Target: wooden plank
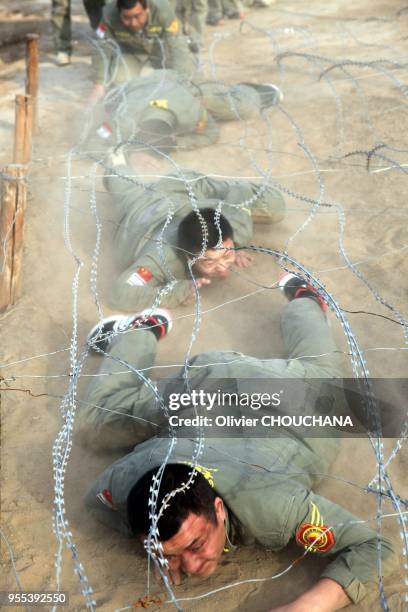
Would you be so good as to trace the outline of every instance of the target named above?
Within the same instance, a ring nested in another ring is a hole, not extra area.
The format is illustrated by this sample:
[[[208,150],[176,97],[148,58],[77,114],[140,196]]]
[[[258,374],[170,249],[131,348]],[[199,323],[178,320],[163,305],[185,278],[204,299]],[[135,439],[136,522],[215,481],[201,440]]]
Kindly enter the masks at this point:
[[[0,311],[5,310],[12,302],[12,297],[11,293],[12,287],[13,262],[14,240],[14,221],[16,209],[17,183],[15,180],[3,179],[1,186],[0,232]],[[21,170],[14,167],[5,167],[4,174],[17,178]]]
[[[38,130],[38,101],[39,79],[39,38],[38,34],[26,34],[26,83],[25,94],[33,97],[33,128],[36,133]]]

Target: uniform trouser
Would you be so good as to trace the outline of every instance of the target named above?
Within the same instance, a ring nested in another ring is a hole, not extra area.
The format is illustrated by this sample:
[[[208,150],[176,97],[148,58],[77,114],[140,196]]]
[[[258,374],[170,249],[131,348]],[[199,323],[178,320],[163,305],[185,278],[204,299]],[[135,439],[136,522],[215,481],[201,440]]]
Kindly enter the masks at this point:
[[[221,19],[224,15],[229,16],[233,14],[240,13],[240,4],[238,0],[208,0],[208,18],[213,19]]]
[[[119,56],[111,59],[110,72],[110,77],[116,86],[135,78],[145,76],[151,73],[154,69],[150,62],[149,57],[146,55],[127,53],[122,52]]]
[[[52,0],[52,22],[54,43],[56,51],[61,51],[71,53],[71,0]]]
[[[241,84],[231,86],[211,81],[201,81],[195,80],[194,83],[199,89],[203,104],[207,110],[213,117],[216,121],[226,121],[246,119],[259,116],[262,104],[260,94],[253,88],[247,85]]]
[[[207,0],[172,0],[172,3],[175,7],[176,14],[183,26],[183,33],[196,42],[200,43],[204,32],[207,9]]]
[[[84,7],[88,16],[90,23],[92,28],[96,30],[98,26],[102,19],[103,9],[105,4],[105,0],[83,0]]]
[[[114,339],[108,356],[104,357],[97,376],[93,380],[84,401],[80,405],[78,416],[81,442],[96,449],[127,448],[157,434],[158,425],[165,422],[162,409],[156,401],[152,383],[148,384],[141,378],[140,369],[147,378],[155,360],[157,341],[152,331],[143,328],[124,333]],[[316,302],[309,298],[299,298],[286,305],[281,318],[282,333],[289,358],[265,360],[232,352],[200,354],[191,361],[194,366],[206,366],[210,363],[218,363],[215,369],[211,370],[211,375],[220,378],[248,379],[253,378],[275,378],[320,379],[339,375],[339,367],[337,349],[324,315]],[[336,446],[332,441],[315,439],[314,446],[317,453],[335,454]],[[193,386],[195,375],[202,375],[202,368],[194,367],[191,371],[191,381]],[[127,362],[133,370],[126,366]]]

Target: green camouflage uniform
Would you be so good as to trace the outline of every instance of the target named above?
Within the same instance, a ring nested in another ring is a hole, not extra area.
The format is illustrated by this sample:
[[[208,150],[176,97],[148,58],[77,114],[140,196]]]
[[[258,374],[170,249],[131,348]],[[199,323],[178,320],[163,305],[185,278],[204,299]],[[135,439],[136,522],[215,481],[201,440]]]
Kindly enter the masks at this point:
[[[234,17],[238,18],[241,13],[241,6],[239,0],[208,0],[208,11],[207,18],[209,23],[214,23],[220,20],[224,17],[222,16],[230,17]]]
[[[113,286],[110,300],[112,307],[133,312],[143,309],[152,305],[160,290],[168,286],[171,281],[175,281],[171,288],[163,295],[160,304],[167,307],[174,307],[183,303],[190,294],[192,283],[187,266],[187,257],[177,249],[177,229],[180,222],[193,208],[187,192],[185,184],[180,176],[169,176],[149,185],[137,185],[119,176],[105,178],[105,184],[117,203],[121,216],[114,240],[114,251],[118,266],[122,271]],[[220,200],[224,201],[221,212],[229,220],[234,232],[234,242],[236,246],[245,245],[251,241],[252,233],[251,209],[237,207],[259,192],[261,186],[247,181],[225,181],[201,176],[193,172],[184,173],[184,179],[195,181],[190,184],[196,196],[199,208],[216,208]],[[279,221],[284,217],[285,204],[281,194],[268,186],[251,205],[257,211],[266,211],[272,223]],[[159,240],[170,206],[174,207],[174,216],[164,232],[162,246]],[[123,177],[132,176],[132,171],[124,166],[114,170]]]
[[[176,14],[183,26],[183,32],[193,41],[199,44],[201,44],[205,28],[205,23],[207,11],[207,0],[172,0],[172,4],[174,7]]]
[[[316,556],[336,556],[320,575],[338,582],[353,602],[359,602],[365,595],[368,581],[376,579],[377,557],[377,534],[340,506],[310,490],[317,475],[325,474],[337,450],[334,438],[303,438],[288,431],[287,437],[253,438],[207,438],[200,456],[200,470],[226,504],[228,516],[227,525],[229,538],[233,544],[260,544],[274,551],[282,549],[294,536],[301,549],[305,549],[302,533],[307,529],[325,531],[329,528],[332,535],[330,547],[324,550],[315,549]],[[156,436],[157,425],[165,421],[162,411],[155,403],[153,392],[130,370],[123,375],[124,361],[139,370],[153,367],[157,341],[153,333],[147,329],[137,329],[114,338],[109,357],[104,359],[100,369],[101,376],[95,378],[78,416],[84,427],[88,427],[92,439],[103,446],[116,443],[120,446],[138,443],[133,451],[106,469],[97,480],[87,495],[86,504],[96,518],[111,527],[131,537],[127,513],[127,499],[129,492],[143,474],[162,463],[168,451],[170,439]],[[294,299],[284,308],[282,316],[282,332],[289,359],[262,360],[230,352],[207,353],[197,356],[189,364],[203,367],[189,369],[190,389],[211,385],[211,378],[242,380],[241,394],[245,388],[245,380],[257,378],[297,378],[323,385],[323,378],[341,376],[335,346],[325,317],[315,301],[308,298]],[[168,463],[191,463],[194,440],[179,436]],[[292,410],[311,415],[320,413],[318,394],[307,393]],[[391,565],[392,547],[386,539],[381,537],[382,570],[385,575]]]
[[[105,0],[83,0],[84,7],[86,11],[92,28],[96,30],[101,21],[103,12],[103,8],[105,5]]]
[[[147,76],[131,80],[122,91],[118,101],[126,100],[118,104],[117,99],[111,106],[115,109],[110,114],[110,122],[114,131],[121,141],[131,137],[141,121],[158,119],[170,126],[178,147],[191,148],[210,145],[218,140],[219,130],[216,122],[258,117],[262,107],[262,96],[252,87],[242,84],[231,86],[207,80],[191,80],[173,70],[156,70]]]
[[[118,83],[126,81],[140,74],[144,67],[157,68],[170,68],[190,76],[196,71],[196,61],[188,48],[187,41],[180,31],[180,25],[168,0],[148,0],[149,15],[147,25],[140,32],[132,32],[123,25],[114,0],[103,9],[103,18],[96,32],[101,44],[93,52],[94,81],[99,84]],[[114,43],[121,49],[119,54]]]
[[[70,54],[72,50],[71,35],[71,0],[52,0],[52,21],[54,45],[57,52],[64,52]]]

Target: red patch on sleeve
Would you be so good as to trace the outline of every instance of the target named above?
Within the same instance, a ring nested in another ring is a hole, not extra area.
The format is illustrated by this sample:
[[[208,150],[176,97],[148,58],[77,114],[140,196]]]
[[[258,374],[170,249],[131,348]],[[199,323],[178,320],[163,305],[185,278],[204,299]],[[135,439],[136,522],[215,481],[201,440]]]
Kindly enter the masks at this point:
[[[320,526],[317,526],[310,523],[305,523],[300,525],[296,533],[296,543],[313,552],[326,552],[334,546],[335,542],[334,536],[330,528],[324,525]]]
[[[147,269],[143,267],[140,267],[136,269],[136,273],[146,282],[148,282],[153,278],[153,274]]]
[[[97,499],[98,499],[105,505],[112,509],[114,509],[114,507],[113,498],[111,493],[108,489],[104,489],[96,495]]]
[[[100,38],[102,39],[106,37],[106,25],[102,22],[101,22],[98,27],[96,31],[96,35]]]

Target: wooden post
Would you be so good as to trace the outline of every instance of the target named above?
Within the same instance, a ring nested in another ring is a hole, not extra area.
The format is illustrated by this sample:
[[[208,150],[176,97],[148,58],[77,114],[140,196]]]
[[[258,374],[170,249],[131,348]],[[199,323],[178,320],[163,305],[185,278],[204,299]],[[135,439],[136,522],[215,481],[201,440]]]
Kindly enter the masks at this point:
[[[0,220],[0,245],[1,249],[0,262],[0,312],[4,311],[7,307],[15,303],[21,292],[21,268],[23,244],[23,236],[24,216],[26,205],[26,185],[23,179],[24,175],[24,167],[10,166],[3,169],[6,176],[2,181]]]
[[[39,59],[38,42],[39,38],[38,34],[26,34],[26,79],[25,94],[33,97],[33,128],[36,134],[38,130],[38,98],[39,76]]]
[[[1,189],[0,228],[0,312],[16,302],[21,293],[21,278],[24,220],[27,196],[27,189],[25,181],[25,165],[29,162],[31,157],[33,114],[32,96],[17,95],[15,101],[15,128],[14,159],[15,165],[6,167],[3,172]]]
[[[14,162],[18,164],[24,164],[29,162],[31,155],[32,137],[33,111],[32,100],[31,96],[17,95],[15,99],[15,128],[14,151]]]

